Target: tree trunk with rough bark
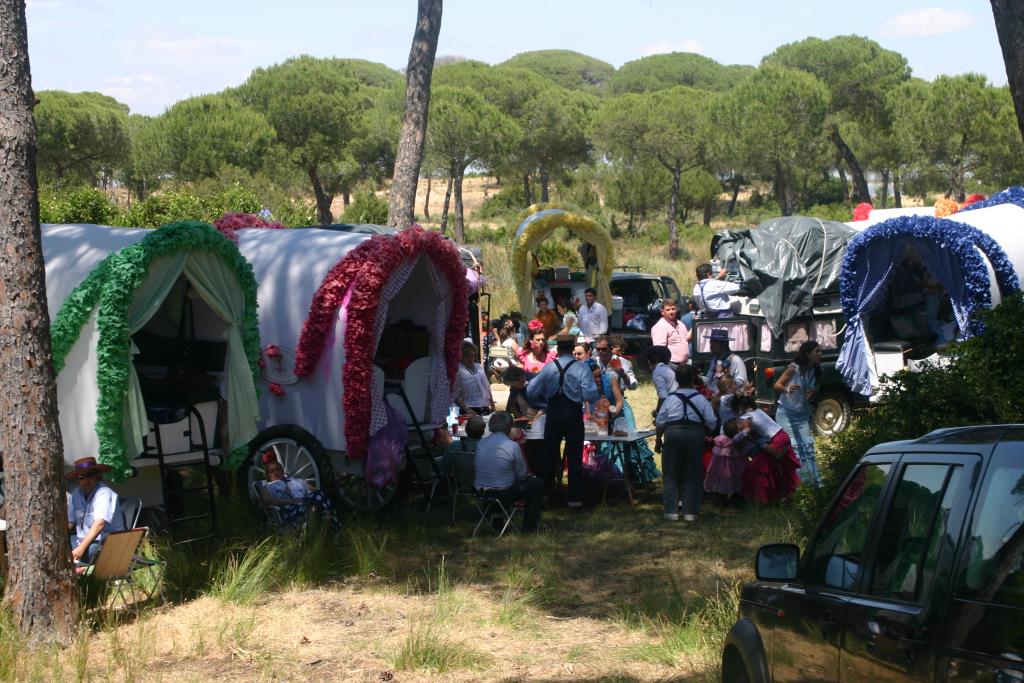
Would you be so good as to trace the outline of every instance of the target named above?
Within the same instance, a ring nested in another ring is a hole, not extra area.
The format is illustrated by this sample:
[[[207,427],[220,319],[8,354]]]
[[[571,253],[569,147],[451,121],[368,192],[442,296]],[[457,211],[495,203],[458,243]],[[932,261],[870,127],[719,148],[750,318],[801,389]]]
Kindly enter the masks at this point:
[[[4,458],[9,574],[3,588],[19,630],[35,643],[69,643],[79,616],[78,588],[71,561],[62,475],[64,458],[58,419],[40,232],[36,169],[36,140],[24,1],[2,0],[0,4],[0,163],[0,224],[5,248],[0,251],[0,371],[6,386],[0,394],[0,450]]]
[[[841,198],[844,203],[849,201],[850,196],[849,191],[849,182],[844,168],[843,167],[843,162],[841,158],[837,160],[837,169],[841,185]]]
[[[732,188],[732,192],[728,208],[727,215],[731,218],[734,214],[735,208],[742,183],[742,176],[733,173],[731,180]]]
[[[1014,101],[1018,124],[1023,139],[1024,137],[1024,4],[1018,0],[991,0],[992,9],[998,37],[1001,47],[1010,90]]]
[[[465,168],[459,168],[453,181],[454,189],[455,215],[453,232],[455,241],[461,244],[465,241],[464,234],[464,219],[463,192],[462,194]]]
[[[837,148],[840,154],[850,170],[854,186],[854,201],[861,202],[871,202],[870,194],[865,175],[862,170],[858,160],[856,156],[842,137],[837,124],[833,124],[830,131],[830,138]]]
[[[880,199],[880,208],[886,208],[888,197],[888,188],[890,180],[890,169],[886,168],[881,171],[881,186],[879,195]]]
[[[429,203],[431,190],[432,178],[431,174],[427,174],[427,182],[425,190],[425,195],[424,200],[423,207],[424,221],[429,220],[430,216],[429,211]]]
[[[389,200],[388,226],[405,228],[413,224],[416,193],[428,120],[432,72],[442,17],[442,0],[419,0],[416,26],[407,66],[407,86],[402,128],[396,155],[393,179]]]
[[[786,176],[786,170],[780,161],[775,161],[775,194],[780,207],[780,211],[783,216],[789,216],[793,214],[790,198],[790,191],[788,182]]]
[[[533,204],[532,197],[532,191],[530,179],[530,175],[528,173],[523,175],[524,199],[527,208]]]
[[[546,164],[541,164],[539,168],[539,178],[541,190],[541,197],[540,199],[541,203],[549,203],[549,172]]]
[[[440,228],[441,233],[444,234],[447,227],[450,203],[452,193],[454,172],[451,172],[448,177],[444,201],[443,204]]]
[[[895,208],[902,208],[902,194],[900,173],[897,171],[893,171],[893,181],[892,179],[893,186],[894,204]]]
[[[665,166],[669,169],[672,176],[672,182],[667,219],[669,230],[670,241],[669,246],[669,257],[673,259],[678,258],[679,254],[679,234],[676,219],[677,210],[680,191],[682,168],[677,164],[673,167]]]
[[[316,167],[308,167],[307,172],[313,188],[317,212],[317,220],[322,225],[328,225],[333,223],[333,215],[331,209],[332,197],[326,193],[319,179]]]

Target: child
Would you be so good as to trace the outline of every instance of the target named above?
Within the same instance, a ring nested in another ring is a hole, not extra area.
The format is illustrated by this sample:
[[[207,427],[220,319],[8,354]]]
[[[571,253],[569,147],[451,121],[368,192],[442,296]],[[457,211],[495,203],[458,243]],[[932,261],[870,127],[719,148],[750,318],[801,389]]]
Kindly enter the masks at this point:
[[[728,420],[723,426],[723,433],[715,437],[711,460],[704,483],[705,490],[717,494],[723,503],[731,502],[742,493],[743,477],[749,463],[748,455],[753,445],[749,440],[745,431],[740,429],[738,421],[734,418]]]
[[[718,382],[717,387],[718,393],[713,400],[712,403],[719,417],[719,421],[723,428],[724,434],[724,426],[728,421],[737,417],[732,404],[733,399],[736,392],[735,382],[732,377],[724,376]]]
[[[758,439],[758,449],[742,477],[742,493],[747,500],[763,504],[773,503],[788,498],[801,483],[797,471],[801,466],[788,436],[779,424],[759,408],[751,395],[736,395],[732,402],[735,411],[743,422],[743,430],[748,436]]]

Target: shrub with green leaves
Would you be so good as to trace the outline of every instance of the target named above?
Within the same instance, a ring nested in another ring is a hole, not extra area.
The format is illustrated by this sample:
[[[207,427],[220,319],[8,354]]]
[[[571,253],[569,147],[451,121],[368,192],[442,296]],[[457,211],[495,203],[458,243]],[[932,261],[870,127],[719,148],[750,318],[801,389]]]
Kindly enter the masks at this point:
[[[98,188],[88,187],[80,187],[60,194],[40,193],[40,222],[45,223],[62,224],[83,223],[105,225],[111,223],[119,213],[119,209],[107,194]]]
[[[982,424],[1021,422],[1020,407],[1024,401],[1024,373],[1018,369],[1024,353],[1024,295],[1016,293],[993,310],[981,313],[986,329],[985,333],[955,345],[949,351],[950,363],[943,367],[932,367],[920,372],[904,372],[887,384],[885,400],[853,423],[850,428],[830,439],[818,442],[818,462],[824,484],[819,491],[801,493],[797,501],[807,531],[811,530],[827,504],[861,456],[874,445],[889,441],[917,438],[937,428]]]
[[[344,214],[344,223],[386,225],[388,216],[388,206],[385,199],[370,191],[362,191],[355,194],[352,201],[348,206]]]

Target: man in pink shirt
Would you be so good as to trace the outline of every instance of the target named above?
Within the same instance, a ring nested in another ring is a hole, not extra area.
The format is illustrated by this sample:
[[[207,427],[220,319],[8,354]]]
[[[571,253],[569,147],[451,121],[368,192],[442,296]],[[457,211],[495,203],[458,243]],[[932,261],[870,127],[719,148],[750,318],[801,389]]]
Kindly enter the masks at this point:
[[[670,298],[663,301],[661,312],[662,318],[652,327],[651,332],[652,341],[654,346],[664,346],[669,349],[671,356],[670,360],[673,365],[685,364],[689,359],[689,341],[691,333],[684,323],[678,320],[678,310],[676,302]]]

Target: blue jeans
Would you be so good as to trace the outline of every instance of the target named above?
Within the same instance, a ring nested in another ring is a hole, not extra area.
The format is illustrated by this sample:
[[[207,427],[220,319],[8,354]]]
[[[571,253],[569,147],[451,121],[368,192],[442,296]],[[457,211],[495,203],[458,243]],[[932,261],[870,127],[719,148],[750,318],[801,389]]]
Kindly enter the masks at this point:
[[[777,407],[775,419],[790,438],[793,447],[801,463],[798,473],[802,483],[820,487],[821,483],[819,470],[817,465],[813,433],[811,423],[811,414],[789,411],[781,404]]]
[[[102,547],[102,541],[94,541],[89,546],[86,552],[79,561],[88,564],[94,564],[97,557]],[[78,545],[77,537],[72,537],[70,540],[70,546],[72,550]]]

